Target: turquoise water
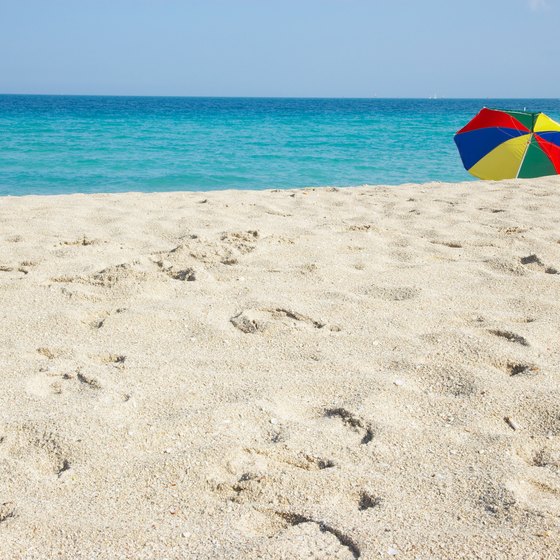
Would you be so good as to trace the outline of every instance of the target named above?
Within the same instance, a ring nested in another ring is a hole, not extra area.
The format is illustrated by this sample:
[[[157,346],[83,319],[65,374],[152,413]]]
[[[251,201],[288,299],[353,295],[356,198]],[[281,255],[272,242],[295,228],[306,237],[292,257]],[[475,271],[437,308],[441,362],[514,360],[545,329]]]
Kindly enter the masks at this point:
[[[469,180],[470,176],[463,168],[452,137],[482,106],[543,111],[560,121],[560,100],[322,99],[194,98],[37,96],[0,95],[0,195],[100,192],[284,188],[327,185],[392,184],[411,182]]]

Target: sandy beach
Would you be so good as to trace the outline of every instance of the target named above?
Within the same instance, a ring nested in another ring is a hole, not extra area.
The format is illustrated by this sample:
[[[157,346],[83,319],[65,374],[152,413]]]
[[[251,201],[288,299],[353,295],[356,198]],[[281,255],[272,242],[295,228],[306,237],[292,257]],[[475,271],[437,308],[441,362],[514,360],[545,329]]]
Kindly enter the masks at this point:
[[[560,180],[556,177],[522,181],[265,191],[8,197],[0,200],[0,558],[5,559],[353,559],[556,559],[560,557]]]

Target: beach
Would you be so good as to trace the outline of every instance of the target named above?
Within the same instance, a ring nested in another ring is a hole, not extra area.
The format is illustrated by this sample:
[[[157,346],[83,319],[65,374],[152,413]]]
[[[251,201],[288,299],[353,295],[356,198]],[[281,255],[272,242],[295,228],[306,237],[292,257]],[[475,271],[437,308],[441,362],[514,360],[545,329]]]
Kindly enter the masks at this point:
[[[370,559],[556,559],[560,551],[560,179],[547,177],[534,180],[287,190],[148,193],[8,197],[0,198],[0,556],[9,559]]]

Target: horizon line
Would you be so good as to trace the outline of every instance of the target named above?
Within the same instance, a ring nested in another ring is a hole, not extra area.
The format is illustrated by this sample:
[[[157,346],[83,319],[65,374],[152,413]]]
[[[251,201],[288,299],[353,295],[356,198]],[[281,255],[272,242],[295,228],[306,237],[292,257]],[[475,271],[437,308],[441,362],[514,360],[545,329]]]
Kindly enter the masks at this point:
[[[0,92],[0,96],[25,96],[48,97],[111,97],[134,98],[164,98],[187,99],[280,99],[339,100],[372,100],[403,99],[426,100],[438,101],[439,100],[490,100],[494,99],[505,100],[526,100],[530,99],[541,100],[556,100],[560,99],[559,97],[491,97],[487,96],[481,97],[437,96],[376,96],[368,97],[356,96],[337,96],[333,97],[325,96],[271,96],[249,95],[176,95],[166,94],[162,95],[150,94],[98,94],[76,93],[6,93]]]

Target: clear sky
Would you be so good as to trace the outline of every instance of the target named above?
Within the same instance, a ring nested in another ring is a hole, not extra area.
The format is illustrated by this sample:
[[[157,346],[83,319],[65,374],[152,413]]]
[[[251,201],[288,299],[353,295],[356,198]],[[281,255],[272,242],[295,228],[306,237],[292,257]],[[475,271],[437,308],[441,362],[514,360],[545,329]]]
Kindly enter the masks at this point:
[[[0,93],[32,93],[215,96],[416,97],[560,97],[560,0],[0,0]]]

